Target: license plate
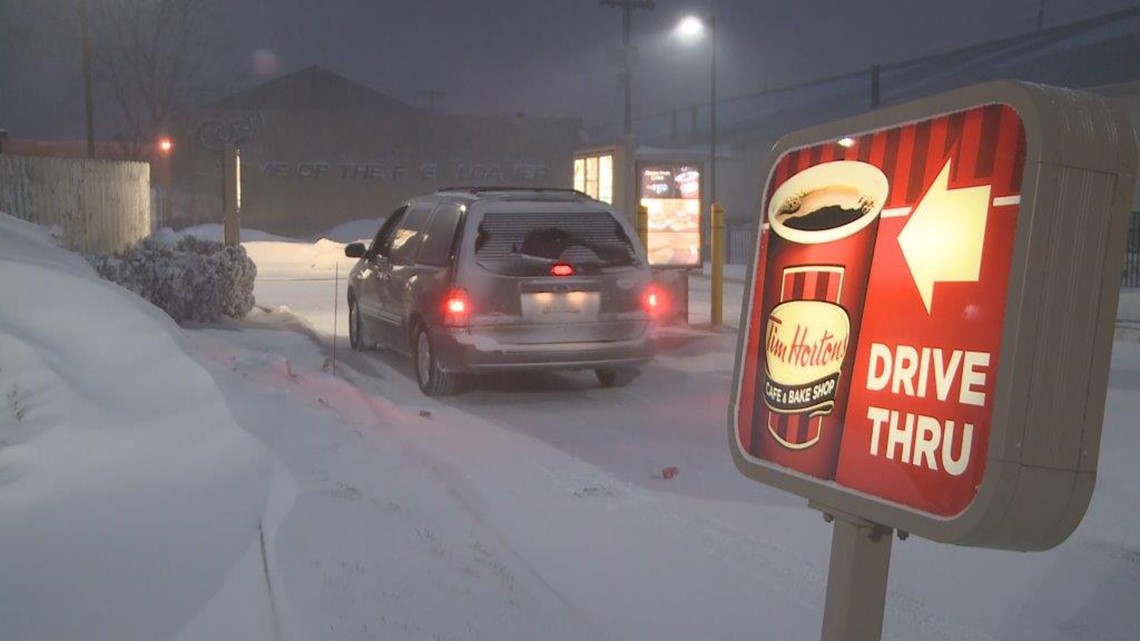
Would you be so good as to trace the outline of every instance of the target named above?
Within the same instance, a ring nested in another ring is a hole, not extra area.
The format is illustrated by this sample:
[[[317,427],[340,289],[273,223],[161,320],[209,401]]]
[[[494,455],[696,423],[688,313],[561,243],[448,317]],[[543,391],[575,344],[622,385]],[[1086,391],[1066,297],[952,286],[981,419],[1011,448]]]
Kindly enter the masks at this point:
[[[597,318],[600,300],[599,291],[572,291],[570,292],[546,292],[524,293],[522,297],[522,309],[524,317],[536,322],[589,322]]]
[[[579,314],[582,310],[582,301],[583,297],[582,293],[575,292],[573,293],[564,293],[550,294],[548,298],[540,296],[539,305],[542,314]]]

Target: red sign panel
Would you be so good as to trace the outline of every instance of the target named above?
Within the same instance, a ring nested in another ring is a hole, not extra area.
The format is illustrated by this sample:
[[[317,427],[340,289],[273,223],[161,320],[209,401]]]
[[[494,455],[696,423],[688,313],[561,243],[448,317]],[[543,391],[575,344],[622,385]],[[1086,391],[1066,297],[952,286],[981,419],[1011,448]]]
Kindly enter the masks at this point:
[[[774,165],[764,205],[764,223],[746,315],[747,325],[735,417],[736,446],[748,461],[769,463],[938,516],[954,516],[969,507],[984,475],[1025,158],[1026,136],[1019,114],[1006,105],[990,105],[786,152]]]

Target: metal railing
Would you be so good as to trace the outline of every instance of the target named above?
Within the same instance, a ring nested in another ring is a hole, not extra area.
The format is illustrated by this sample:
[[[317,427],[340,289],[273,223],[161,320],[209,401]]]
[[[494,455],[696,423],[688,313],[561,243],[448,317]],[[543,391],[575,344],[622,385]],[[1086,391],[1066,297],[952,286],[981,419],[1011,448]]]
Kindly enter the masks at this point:
[[[727,264],[748,264],[752,259],[754,236],[753,223],[730,223],[726,224],[725,244]]]
[[[1128,232],[1126,238],[1126,255],[1125,264],[1122,276],[1122,288],[1140,288],[1140,211],[1135,211],[1130,214]]]

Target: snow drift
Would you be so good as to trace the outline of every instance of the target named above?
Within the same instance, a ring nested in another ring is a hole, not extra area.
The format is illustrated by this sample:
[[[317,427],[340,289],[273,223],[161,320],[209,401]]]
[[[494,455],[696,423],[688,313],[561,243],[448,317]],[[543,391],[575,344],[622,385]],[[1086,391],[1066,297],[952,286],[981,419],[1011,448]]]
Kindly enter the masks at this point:
[[[102,280],[78,257],[55,246],[45,230],[0,214],[0,524],[0,613],[5,639],[147,639],[206,636],[213,624],[263,637],[275,626],[261,553],[267,533],[264,516],[275,472],[273,458],[236,425],[212,377],[182,351],[182,331],[165,315],[126,290]],[[209,603],[224,587],[240,598],[238,609]]]

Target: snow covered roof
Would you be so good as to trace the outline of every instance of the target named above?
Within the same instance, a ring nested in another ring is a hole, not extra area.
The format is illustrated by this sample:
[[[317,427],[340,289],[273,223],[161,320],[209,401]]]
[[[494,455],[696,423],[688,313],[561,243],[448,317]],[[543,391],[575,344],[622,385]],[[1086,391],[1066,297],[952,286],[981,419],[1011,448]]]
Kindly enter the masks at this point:
[[[1134,8],[1047,30],[880,66],[880,105],[890,105],[980,82],[997,79],[1016,79],[1077,88],[1091,88],[1140,80],[1140,8]],[[718,139],[725,142],[773,141],[788,132],[866,111],[871,105],[871,69],[862,69],[825,78],[717,101]],[[643,145],[704,149],[708,136],[708,103],[699,106],[697,130],[673,124],[678,120],[689,120],[670,111],[653,114],[634,121],[634,133]],[[613,139],[619,134],[619,122],[586,131],[590,141]]]

